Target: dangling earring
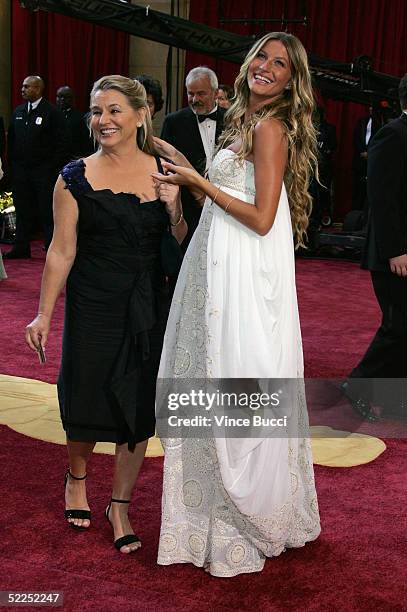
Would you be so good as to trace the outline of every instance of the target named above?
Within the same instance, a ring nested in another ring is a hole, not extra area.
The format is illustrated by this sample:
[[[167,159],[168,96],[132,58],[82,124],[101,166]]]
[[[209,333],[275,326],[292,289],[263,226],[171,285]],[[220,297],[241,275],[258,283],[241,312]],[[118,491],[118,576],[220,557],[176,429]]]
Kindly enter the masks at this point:
[[[100,145],[93,131],[89,125],[89,136],[92,140],[95,149],[95,151],[98,146],[100,149]]]
[[[147,126],[145,121],[141,124],[143,129],[143,134],[144,138],[143,139],[143,143],[141,148],[143,151],[147,140]]]

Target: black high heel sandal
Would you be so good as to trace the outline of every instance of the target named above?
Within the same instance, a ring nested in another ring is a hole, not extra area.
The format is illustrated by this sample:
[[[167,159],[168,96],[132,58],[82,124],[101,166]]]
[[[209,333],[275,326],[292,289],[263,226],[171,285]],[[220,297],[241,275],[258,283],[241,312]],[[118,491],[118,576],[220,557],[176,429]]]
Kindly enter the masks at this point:
[[[75,509],[69,509],[64,511],[64,515],[66,519],[72,518],[75,519],[75,518],[91,520],[91,510]],[[75,480],[82,480],[86,479],[87,475],[86,474],[82,477],[77,477],[73,475],[69,468],[65,474],[64,481],[64,485],[66,489],[66,487],[69,477]],[[89,527],[80,526],[68,521],[68,524],[74,529],[81,531],[87,530]]]
[[[114,541],[114,547],[120,552],[121,547],[126,546],[133,543],[141,542],[137,535],[133,534],[129,534],[121,537]],[[116,503],[129,504],[131,500],[123,500],[112,498],[111,499],[105,511],[105,516],[110,525],[113,526],[109,518],[109,512],[111,508],[111,503]],[[137,549],[133,550],[130,551],[135,553]]]

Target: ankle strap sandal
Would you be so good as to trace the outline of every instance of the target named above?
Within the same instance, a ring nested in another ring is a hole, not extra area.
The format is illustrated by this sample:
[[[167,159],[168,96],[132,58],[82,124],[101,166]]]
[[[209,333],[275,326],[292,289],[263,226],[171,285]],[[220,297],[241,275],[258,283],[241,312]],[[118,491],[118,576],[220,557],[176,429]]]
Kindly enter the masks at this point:
[[[64,515],[66,519],[80,519],[91,520],[91,510],[75,509],[69,509],[64,511]],[[80,481],[81,480],[85,480],[87,476],[86,474],[81,477],[74,476],[71,472],[69,468],[65,474],[64,481],[65,489],[69,478]],[[81,531],[87,530],[88,527],[79,526],[69,521],[69,525],[74,529]]]
[[[129,534],[121,537],[114,541],[113,545],[120,553],[120,549],[124,546],[128,546],[129,544],[141,542],[138,536],[134,534]],[[106,509],[105,514],[106,518],[111,526],[113,526],[109,518],[109,514],[111,507],[111,503],[130,504],[132,500],[123,500],[112,498],[111,499]],[[130,552],[135,552],[134,550]]]

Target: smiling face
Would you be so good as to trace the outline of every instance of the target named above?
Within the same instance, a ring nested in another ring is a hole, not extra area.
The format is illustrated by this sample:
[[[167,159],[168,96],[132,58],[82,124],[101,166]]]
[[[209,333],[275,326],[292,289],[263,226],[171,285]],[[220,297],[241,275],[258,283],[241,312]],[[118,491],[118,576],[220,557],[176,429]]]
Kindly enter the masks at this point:
[[[209,77],[205,75],[188,81],[186,85],[188,101],[189,106],[199,115],[210,113],[215,106],[216,89],[213,90]]]
[[[111,147],[131,143],[135,144],[138,125],[142,123],[144,119],[146,110],[143,107],[136,111],[130,104],[126,96],[120,92],[113,89],[106,90],[97,90],[91,101],[91,128],[96,140],[100,143],[102,147]]]
[[[263,45],[249,65],[247,76],[247,82],[251,93],[251,97],[266,104],[278,96],[289,86],[291,79],[291,71],[289,57],[285,46],[281,41],[272,39],[268,41]]]

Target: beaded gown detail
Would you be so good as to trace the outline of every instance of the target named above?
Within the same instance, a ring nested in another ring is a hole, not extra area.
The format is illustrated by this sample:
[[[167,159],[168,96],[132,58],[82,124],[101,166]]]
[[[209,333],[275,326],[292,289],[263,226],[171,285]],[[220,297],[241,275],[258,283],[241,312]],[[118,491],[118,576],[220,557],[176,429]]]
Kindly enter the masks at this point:
[[[76,160],[65,166],[61,173],[66,185],[76,200],[79,208],[77,255],[67,280],[62,361],[58,384],[58,394],[63,425],[69,439],[81,441],[105,441],[128,444],[130,449],[138,442],[154,435],[155,427],[154,407],[156,379],[168,306],[160,257],[161,239],[168,226],[168,217],[163,203],[159,200],[141,203],[136,195],[128,193],[114,193],[108,189],[94,190],[86,178],[84,160]]]
[[[168,320],[158,378],[169,379],[287,378],[299,380],[291,408],[301,432],[306,432],[308,423],[303,386],[303,360],[295,281],[294,253],[290,212],[286,192],[283,184],[274,225],[267,235],[259,236],[214,205],[207,198],[198,227],[187,250],[177,283]],[[207,438],[164,438],[165,457],[162,518],[158,563],[164,565],[190,562],[206,569],[213,575],[223,577],[262,570],[266,557],[277,556],[287,548],[301,546],[319,536],[320,526],[309,438],[306,434],[293,437],[244,439]],[[229,194],[253,205],[255,196],[254,165],[248,161],[240,162],[234,152],[225,148],[214,159],[210,173],[211,182]],[[161,406],[157,404],[156,411],[160,415]]]

